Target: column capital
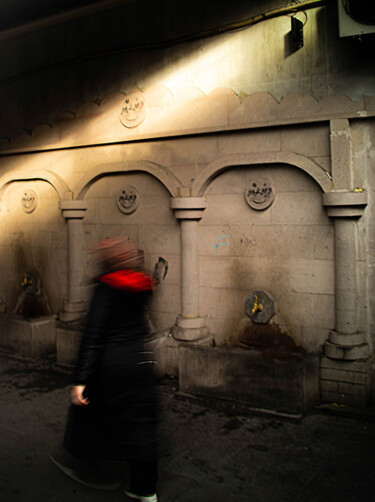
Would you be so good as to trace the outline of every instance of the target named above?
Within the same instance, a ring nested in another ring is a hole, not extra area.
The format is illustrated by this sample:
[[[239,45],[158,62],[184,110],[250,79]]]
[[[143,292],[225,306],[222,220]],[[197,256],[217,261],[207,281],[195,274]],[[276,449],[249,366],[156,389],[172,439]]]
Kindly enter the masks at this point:
[[[199,220],[203,217],[203,212],[207,206],[207,201],[205,197],[173,197],[171,200],[171,207],[174,211],[174,214],[177,219],[182,219]]]
[[[62,211],[63,215],[66,219],[83,219],[85,215],[85,211],[87,210],[87,202],[83,200],[63,200],[65,201],[60,201],[59,206]]]
[[[364,209],[368,203],[368,195],[366,190],[362,190],[360,191],[339,191],[324,193],[322,197],[323,206],[327,207],[327,212],[328,216],[336,218],[358,218],[362,216]]]

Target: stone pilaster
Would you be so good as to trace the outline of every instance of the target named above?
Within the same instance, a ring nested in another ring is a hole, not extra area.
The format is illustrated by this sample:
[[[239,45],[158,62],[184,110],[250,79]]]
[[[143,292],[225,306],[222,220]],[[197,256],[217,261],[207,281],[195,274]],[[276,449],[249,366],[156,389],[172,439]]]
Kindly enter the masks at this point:
[[[68,227],[68,297],[64,303],[64,308],[60,315],[60,321],[68,322],[82,318],[85,314],[85,304],[82,299],[81,279],[82,269],[82,220],[87,209],[87,202],[80,200],[60,201],[60,208],[67,221]]]
[[[207,336],[208,331],[205,325],[205,318],[200,315],[199,306],[199,265],[198,242],[198,224],[203,215],[203,212],[206,207],[206,199],[203,197],[180,197],[171,199],[171,206],[174,211],[175,217],[180,221],[181,235],[181,312],[172,331],[174,340],[201,342],[212,339]]]
[[[362,216],[364,208],[367,204],[367,191],[340,191],[323,194],[323,204],[327,209],[328,216],[334,219],[335,239],[335,330],[331,331],[329,338],[324,346],[324,354],[321,361],[321,396],[324,401],[340,403],[357,406],[365,406],[368,399],[369,381],[369,369],[368,365],[369,349],[366,339],[365,333],[358,333],[358,326],[357,255],[356,251],[357,241],[357,224],[356,220]]]

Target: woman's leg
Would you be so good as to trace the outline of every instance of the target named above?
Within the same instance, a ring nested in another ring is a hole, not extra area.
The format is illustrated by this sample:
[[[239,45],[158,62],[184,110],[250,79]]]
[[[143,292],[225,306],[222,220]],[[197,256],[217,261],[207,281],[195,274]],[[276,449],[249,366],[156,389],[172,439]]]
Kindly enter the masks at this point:
[[[130,492],[139,495],[148,496],[156,493],[156,486],[158,474],[158,464],[156,459],[154,460],[134,460],[130,461]]]

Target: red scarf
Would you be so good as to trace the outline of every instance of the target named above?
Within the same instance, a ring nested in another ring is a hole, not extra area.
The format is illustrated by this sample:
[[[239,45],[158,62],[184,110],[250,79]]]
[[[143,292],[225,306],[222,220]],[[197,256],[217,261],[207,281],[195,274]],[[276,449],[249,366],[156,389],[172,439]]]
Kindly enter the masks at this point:
[[[148,291],[153,290],[156,285],[156,281],[150,276],[146,273],[129,269],[125,269],[105,274],[99,277],[99,281],[104,283],[112,287],[119,289],[123,289],[135,292]]]

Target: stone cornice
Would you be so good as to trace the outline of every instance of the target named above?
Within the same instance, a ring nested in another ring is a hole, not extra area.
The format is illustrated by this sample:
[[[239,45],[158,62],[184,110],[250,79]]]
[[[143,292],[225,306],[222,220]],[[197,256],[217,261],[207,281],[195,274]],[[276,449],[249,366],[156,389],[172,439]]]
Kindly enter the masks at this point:
[[[147,110],[142,122],[136,126],[125,126],[120,120],[120,113],[125,103],[125,95],[117,92],[105,98],[99,105],[95,103],[87,103],[74,113],[61,114],[52,124],[38,126],[31,134],[24,131],[12,139],[0,138],[0,155],[96,146],[160,138],[173,137],[277,126],[329,121],[335,118],[358,119],[375,116],[375,97],[364,97],[354,102],[345,96],[331,95],[318,101],[310,95],[297,93],[288,95],[279,102],[268,93],[254,93],[242,99],[230,89],[218,89],[206,95],[197,87],[189,87],[173,95],[170,90],[162,86],[156,86],[144,93],[134,90],[144,101]]]

